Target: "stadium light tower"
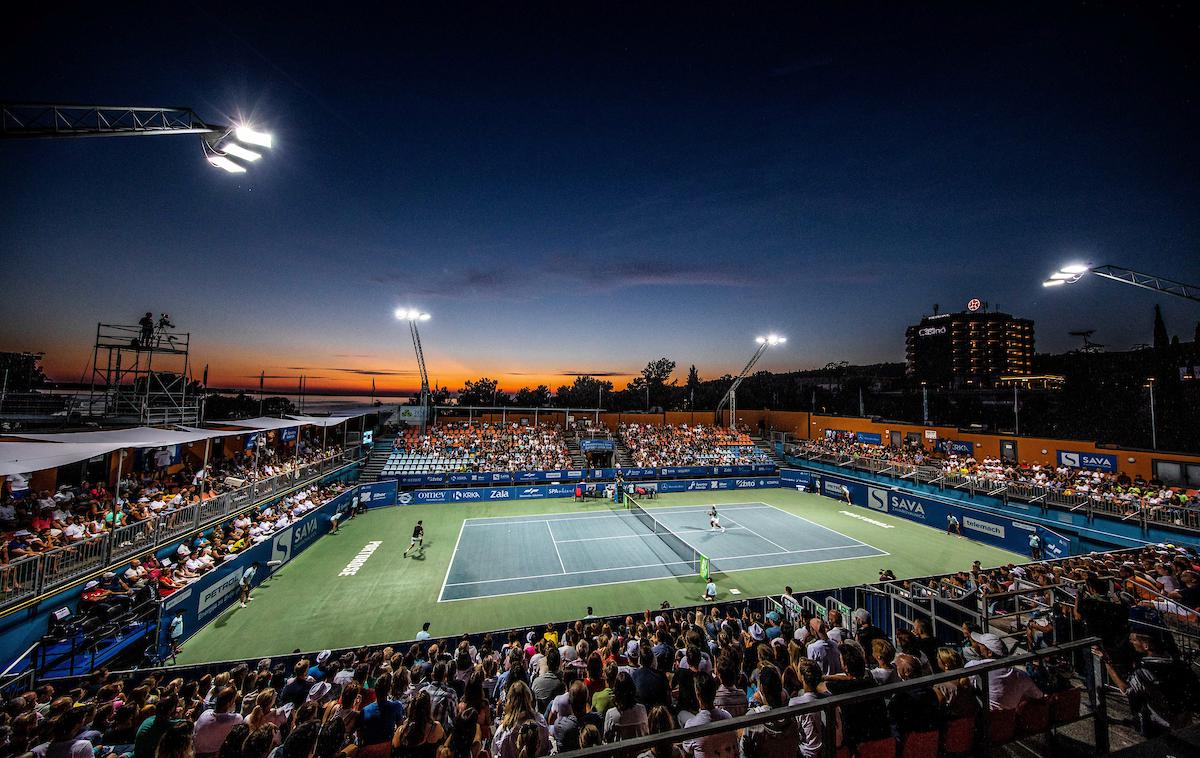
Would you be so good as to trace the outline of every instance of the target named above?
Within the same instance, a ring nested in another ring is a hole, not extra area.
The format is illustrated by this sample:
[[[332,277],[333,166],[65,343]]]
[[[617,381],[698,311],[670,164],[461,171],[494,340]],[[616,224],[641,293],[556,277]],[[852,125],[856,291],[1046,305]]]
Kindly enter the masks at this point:
[[[715,412],[715,423],[720,424],[720,414],[726,405],[730,407],[729,428],[733,429],[736,425],[736,391],[742,382],[762,356],[768,349],[786,343],[786,337],[773,334],[756,337],[755,341],[758,345],[756,351],[733,382],[731,386],[719,404]]]
[[[1043,281],[1042,286],[1047,288],[1058,287],[1077,282],[1089,273],[1114,281],[1190,300],[1200,303],[1200,287],[1183,283],[1117,266],[1109,265],[1093,266],[1081,263],[1074,263],[1062,267]]]
[[[248,167],[262,158],[263,150],[273,148],[273,136],[244,123],[229,125],[208,124],[191,109],[183,107],[139,107],[0,103],[0,139],[68,138],[118,136],[145,136],[179,134],[199,135],[206,160],[213,166],[234,174],[245,173]]]
[[[422,410],[422,432],[426,428],[429,411],[430,389],[422,345],[417,324],[423,321],[427,321],[431,318],[430,314],[421,311],[417,309],[397,308],[394,314],[397,320],[407,321],[410,327],[410,331],[417,360],[421,384],[420,395],[420,406]]]

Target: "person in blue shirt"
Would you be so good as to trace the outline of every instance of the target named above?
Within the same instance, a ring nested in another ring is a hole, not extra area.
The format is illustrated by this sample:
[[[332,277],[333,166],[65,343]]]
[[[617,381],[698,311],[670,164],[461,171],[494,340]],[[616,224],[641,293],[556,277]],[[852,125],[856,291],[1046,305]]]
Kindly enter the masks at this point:
[[[397,725],[404,719],[404,706],[400,701],[391,699],[393,684],[392,673],[384,673],[375,681],[375,701],[363,708],[360,726],[361,745],[366,746],[389,742],[395,731]]]
[[[715,602],[717,593],[717,588],[715,582],[711,576],[710,576],[707,581],[704,598],[707,602]]]

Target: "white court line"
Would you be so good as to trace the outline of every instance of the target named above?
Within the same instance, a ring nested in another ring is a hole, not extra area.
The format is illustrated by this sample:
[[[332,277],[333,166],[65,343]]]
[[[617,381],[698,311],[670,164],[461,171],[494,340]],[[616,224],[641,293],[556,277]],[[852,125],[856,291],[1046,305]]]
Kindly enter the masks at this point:
[[[550,526],[549,522],[545,522],[546,528],[549,534],[561,567],[563,575],[568,573],[565,568],[565,564],[562,559],[561,553],[558,547],[558,543]]]
[[[762,503],[760,500],[760,504],[778,511],[793,518],[799,519],[819,528],[829,531],[857,544],[878,549],[874,546],[852,537],[822,524],[810,520],[768,503]]]
[[[438,602],[442,602],[442,598],[448,581],[448,576],[453,565],[458,551],[464,529],[465,521],[464,525],[460,525],[460,530],[449,562],[448,563],[446,571],[438,598]]]
[[[572,586],[547,588],[492,594],[484,596],[478,595],[470,597],[445,599],[439,598],[438,602],[443,603],[469,601],[488,598],[569,590],[587,589],[592,587],[677,579],[679,577],[653,577],[603,582],[598,582]],[[829,562],[854,560],[865,558],[874,558],[891,556],[887,551],[879,551],[873,555],[825,559],[813,561],[805,561],[761,567],[742,569],[736,569],[739,573],[747,571],[754,571],[810,565]],[[839,546],[852,548],[854,546]],[[657,564],[661,565],[674,565],[672,564]],[[863,545],[878,550],[871,546]]]
[[[451,583],[447,586],[460,586],[556,577],[565,575],[572,576],[580,574],[602,573],[612,571],[680,565],[691,565],[686,561],[656,563],[631,566],[624,566],[548,574],[501,578]],[[712,558],[715,562],[738,560],[752,558],[808,553],[832,550],[852,550],[857,546],[835,546],[797,550],[785,550],[762,553]],[[779,564],[783,565],[801,565],[799,564]],[[876,549],[868,545],[861,546]],[[731,569],[737,571],[748,569]],[[762,568],[771,568],[775,566],[770,566]]]
[[[570,518],[537,518],[538,514],[531,514],[529,518],[511,517],[511,520],[502,520],[506,517],[481,517],[464,519],[464,524],[472,527],[494,525],[529,524],[539,521],[549,521],[553,522],[619,518],[623,515],[629,515],[626,509],[619,511],[594,514],[578,514],[578,512],[568,512],[541,514],[545,516],[574,516]],[[708,508],[707,504],[694,506],[671,506],[664,508],[647,508],[651,513],[684,513]],[[754,510],[775,507],[764,503],[736,503],[726,505],[728,510]],[[739,508],[729,508],[728,505],[743,506]]]
[[[629,539],[649,537],[654,535],[639,533],[635,534],[608,536],[560,540],[556,541],[561,544],[621,539]],[[682,531],[709,531],[701,529],[692,529],[688,530],[676,530],[677,532]],[[745,527],[737,526],[729,530],[745,529]]]
[[[730,520],[729,523],[733,524],[742,529],[743,529],[770,544],[782,550],[790,552],[787,548],[765,537],[754,530],[744,525],[742,525],[737,522]]]

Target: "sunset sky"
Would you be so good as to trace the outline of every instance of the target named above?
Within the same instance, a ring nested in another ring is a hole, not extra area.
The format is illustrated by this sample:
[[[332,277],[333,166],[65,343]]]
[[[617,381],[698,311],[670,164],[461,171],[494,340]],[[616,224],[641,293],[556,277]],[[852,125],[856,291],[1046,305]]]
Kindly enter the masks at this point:
[[[1127,4],[946,4],[941,12],[770,9],[730,3],[709,14],[691,6],[571,4],[374,15],[333,4],[299,12],[248,3],[230,15],[212,6],[98,6],[10,22],[1,56],[4,95],[18,101],[190,106],[209,121],[245,119],[275,134],[277,147],[243,177],[209,168],[195,137],[0,142],[1,350],[42,350],[55,380],[78,381],[88,365],[96,321],[131,323],[149,309],[193,333],[195,370],[210,364],[210,384],[255,386],[262,370],[270,387],[291,388],[306,373],[310,390],[404,390],[417,384],[408,329],[390,316],[398,305],[433,313],[421,327],[431,378],[452,388],[482,374],[500,379],[502,389],[569,383],[574,374],[610,375],[619,387],[648,361],[665,355],[707,378],[740,370],[762,332],[784,333],[790,341],[759,365],[777,370],[904,359],[904,328],[932,309],[960,310],[972,296],[1035,321],[1039,351],[1076,347],[1069,331],[1094,327],[1096,341],[1117,348],[1150,341],[1152,306],[1161,301],[1170,333],[1191,339],[1196,307],[1097,279],[1046,292],[1039,281],[1072,259],[1120,265],[1200,283],[1200,108],[1193,11]]]

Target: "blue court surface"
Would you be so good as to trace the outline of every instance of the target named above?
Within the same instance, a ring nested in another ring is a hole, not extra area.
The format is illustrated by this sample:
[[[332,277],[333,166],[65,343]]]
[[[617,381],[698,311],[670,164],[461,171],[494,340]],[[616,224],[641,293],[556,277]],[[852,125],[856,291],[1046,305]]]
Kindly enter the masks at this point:
[[[629,511],[622,509],[605,512],[577,512],[464,520],[438,601],[443,602],[597,585],[652,580],[696,574],[695,569]],[[889,555],[882,550],[765,503],[755,502],[718,505],[723,532],[709,530],[708,505],[647,508],[650,513],[692,548],[710,558],[714,573]]]

